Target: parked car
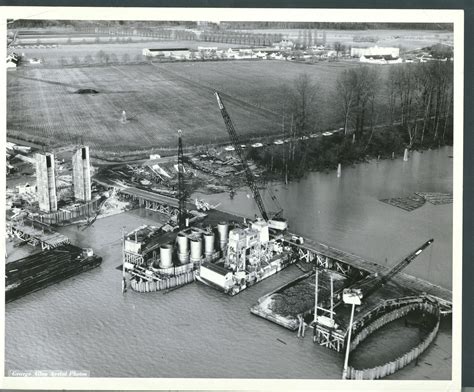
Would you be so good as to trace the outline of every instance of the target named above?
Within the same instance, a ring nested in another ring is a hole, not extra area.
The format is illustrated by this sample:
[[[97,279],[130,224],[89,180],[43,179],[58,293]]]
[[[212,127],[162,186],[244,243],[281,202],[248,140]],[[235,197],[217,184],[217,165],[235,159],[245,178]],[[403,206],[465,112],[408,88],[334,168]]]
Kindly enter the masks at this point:
[[[236,148],[232,146],[228,146],[224,148],[226,151],[234,151],[235,149]]]
[[[251,145],[253,146],[251,147],[258,148],[263,147],[263,144],[261,143],[255,143]]]

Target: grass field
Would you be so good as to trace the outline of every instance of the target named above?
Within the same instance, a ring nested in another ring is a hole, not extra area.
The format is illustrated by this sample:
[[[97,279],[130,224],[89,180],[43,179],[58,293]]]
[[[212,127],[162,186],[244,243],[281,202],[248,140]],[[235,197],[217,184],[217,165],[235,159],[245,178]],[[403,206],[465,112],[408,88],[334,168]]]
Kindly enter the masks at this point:
[[[8,72],[7,85],[7,129],[12,135],[39,138],[43,141],[64,144],[77,141],[80,135],[92,148],[119,151],[176,146],[176,131],[182,128],[187,146],[192,145],[228,141],[228,136],[213,93],[214,89],[221,91],[223,99],[239,134],[244,137],[259,136],[281,132],[281,113],[282,85],[291,83],[298,74],[305,72],[320,86],[319,103],[317,108],[318,120],[314,125],[315,131],[341,125],[331,98],[337,77],[344,69],[355,65],[348,63],[323,63],[308,65],[278,61],[232,61],[228,62],[196,62],[90,67],[42,68],[27,67]],[[95,95],[74,94],[77,89],[91,88],[100,92]],[[129,120],[126,124],[120,121],[122,110],[126,111]],[[388,67],[378,67],[384,73]]]

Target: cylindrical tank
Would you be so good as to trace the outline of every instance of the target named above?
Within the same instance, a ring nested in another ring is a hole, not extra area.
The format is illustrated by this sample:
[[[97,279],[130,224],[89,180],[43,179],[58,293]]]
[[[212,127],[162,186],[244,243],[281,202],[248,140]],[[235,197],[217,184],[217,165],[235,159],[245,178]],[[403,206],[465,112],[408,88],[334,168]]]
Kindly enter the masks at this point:
[[[206,257],[209,256],[211,256],[214,252],[214,232],[204,233],[204,238],[205,248],[204,252]]]
[[[228,238],[229,226],[227,222],[220,222],[218,225],[219,241],[221,250],[225,250],[226,246],[228,242]]]
[[[173,266],[172,260],[173,246],[170,244],[164,244],[160,246],[160,268],[169,268]]]
[[[189,262],[189,241],[187,236],[183,233],[179,233],[177,237],[178,247],[178,258],[181,264],[185,264],[185,263]]]
[[[197,262],[201,260],[202,252],[202,238],[200,237],[193,237],[191,240],[191,257],[190,255],[191,262]]]

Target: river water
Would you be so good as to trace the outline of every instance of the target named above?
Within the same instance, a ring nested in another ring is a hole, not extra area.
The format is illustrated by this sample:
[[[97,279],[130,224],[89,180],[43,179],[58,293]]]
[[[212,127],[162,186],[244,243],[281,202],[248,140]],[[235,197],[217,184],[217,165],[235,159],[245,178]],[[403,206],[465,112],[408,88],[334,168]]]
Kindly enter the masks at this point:
[[[294,333],[249,313],[249,308],[259,297],[301,274],[295,265],[231,298],[200,284],[191,284],[167,294],[121,292],[121,272],[115,268],[121,263],[120,231],[123,226],[128,231],[144,223],[155,224],[159,216],[149,211],[137,210],[98,220],[92,227],[82,231],[73,226],[60,229],[76,244],[93,248],[104,260],[99,268],[27,296],[7,305],[5,318],[6,332],[5,371],[40,369],[69,370],[89,370],[94,377],[199,377],[340,379],[344,355],[313,344],[310,338],[298,339]],[[293,230],[335,246],[380,262],[394,263],[404,255],[432,236],[435,240],[432,249],[419,257],[406,271],[451,289],[452,264],[451,255],[452,205],[436,206],[427,204],[415,211],[407,212],[380,202],[379,198],[403,196],[415,191],[452,192],[452,149],[444,148],[439,150],[413,154],[408,163],[401,160],[374,162],[343,169],[342,178],[337,178],[335,172],[310,174],[304,179],[286,186],[274,185],[275,192]],[[451,331],[449,325],[440,331],[434,345],[423,356],[419,366],[409,366],[392,377],[400,379],[450,379]],[[244,189],[231,200],[225,195],[211,195],[204,198],[222,203],[221,208],[253,216],[256,210]],[[397,342],[383,342],[386,349]]]

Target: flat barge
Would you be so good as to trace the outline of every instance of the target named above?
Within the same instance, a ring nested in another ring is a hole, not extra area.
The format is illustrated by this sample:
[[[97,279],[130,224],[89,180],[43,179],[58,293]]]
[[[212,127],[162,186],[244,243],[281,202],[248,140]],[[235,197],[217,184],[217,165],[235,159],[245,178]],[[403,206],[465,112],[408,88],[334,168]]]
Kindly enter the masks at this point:
[[[6,302],[10,302],[18,298],[64,280],[88,270],[98,267],[102,263],[102,258],[94,254],[91,248],[83,249],[70,244],[65,244],[53,249],[47,250],[6,264],[5,269],[6,276],[5,291],[5,296]]]

